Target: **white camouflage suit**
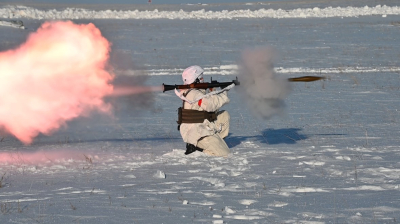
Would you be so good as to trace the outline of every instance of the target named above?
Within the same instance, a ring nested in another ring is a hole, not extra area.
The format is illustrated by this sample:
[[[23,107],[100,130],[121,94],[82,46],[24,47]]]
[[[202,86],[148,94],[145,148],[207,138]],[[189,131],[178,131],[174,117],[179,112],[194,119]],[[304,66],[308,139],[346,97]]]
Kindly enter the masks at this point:
[[[221,107],[229,102],[226,90],[221,93],[205,97],[198,101],[192,104],[184,101],[184,109],[188,109],[211,112],[216,112],[217,116],[217,120],[211,122],[205,119],[203,123],[182,123],[180,127],[180,132],[184,142],[192,144],[203,149],[203,152],[208,155],[215,156],[221,156],[226,157],[230,152],[229,148],[223,139],[229,134],[229,124],[230,116],[227,111],[218,111]],[[207,93],[206,91],[201,89],[191,89],[185,91],[186,98],[191,101],[194,101]]]

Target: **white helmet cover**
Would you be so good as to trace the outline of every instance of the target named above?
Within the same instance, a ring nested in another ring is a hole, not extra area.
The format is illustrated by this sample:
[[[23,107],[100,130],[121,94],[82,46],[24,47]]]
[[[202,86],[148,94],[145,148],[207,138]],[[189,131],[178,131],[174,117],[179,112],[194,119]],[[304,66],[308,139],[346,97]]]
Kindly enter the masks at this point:
[[[182,78],[185,85],[193,83],[198,78],[202,78],[202,75],[204,71],[200,66],[194,65],[185,69],[182,74]]]

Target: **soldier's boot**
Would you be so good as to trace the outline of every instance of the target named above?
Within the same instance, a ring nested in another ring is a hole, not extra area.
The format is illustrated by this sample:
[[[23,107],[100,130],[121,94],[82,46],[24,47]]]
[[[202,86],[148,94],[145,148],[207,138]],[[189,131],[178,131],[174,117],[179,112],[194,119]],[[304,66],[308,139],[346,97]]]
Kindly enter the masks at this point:
[[[194,144],[187,143],[186,146],[186,150],[185,155],[188,155],[196,151],[204,152],[202,151],[204,150],[198,147],[193,145]]]

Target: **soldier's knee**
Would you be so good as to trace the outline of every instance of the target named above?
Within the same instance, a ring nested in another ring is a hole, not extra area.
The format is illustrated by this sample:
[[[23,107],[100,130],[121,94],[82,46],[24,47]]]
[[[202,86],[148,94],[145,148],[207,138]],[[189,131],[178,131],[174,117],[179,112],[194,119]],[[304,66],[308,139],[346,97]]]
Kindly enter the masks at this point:
[[[224,113],[226,117],[226,118],[229,122],[230,118],[230,115],[228,111],[224,111]]]
[[[218,118],[221,120],[224,120],[229,122],[230,120],[230,113],[229,115],[228,111],[221,111],[219,115],[218,114]]]
[[[204,138],[198,142],[198,146],[204,149],[203,152],[204,153],[211,156],[215,156],[224,157],[228,156],[230,152],[229,148],[223,139],[218,135],[214,135],[212,136],[208,136]]]

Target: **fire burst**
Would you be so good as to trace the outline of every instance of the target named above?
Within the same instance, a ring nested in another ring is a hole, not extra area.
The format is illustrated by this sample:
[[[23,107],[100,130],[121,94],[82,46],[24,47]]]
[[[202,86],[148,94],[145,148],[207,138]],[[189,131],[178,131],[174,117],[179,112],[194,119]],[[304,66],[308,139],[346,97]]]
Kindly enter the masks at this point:
[[[103,101],[103,97],[113,92],[113,86],[109,84],[113,77],[105,68],[109,57],[110,43],[102,36],[100,31],[92,24],[77,25],[69,21],[45,22],[35,33],[30,34],[26,42],[16,49],[3,52],[0,52],[0,128],[13,135],[25,144],[29,144],[38,133],[48,134],[62,126],[68,121],[79,116],[86,115],[93,110],[100,110],[109,114],[111,107]]]

